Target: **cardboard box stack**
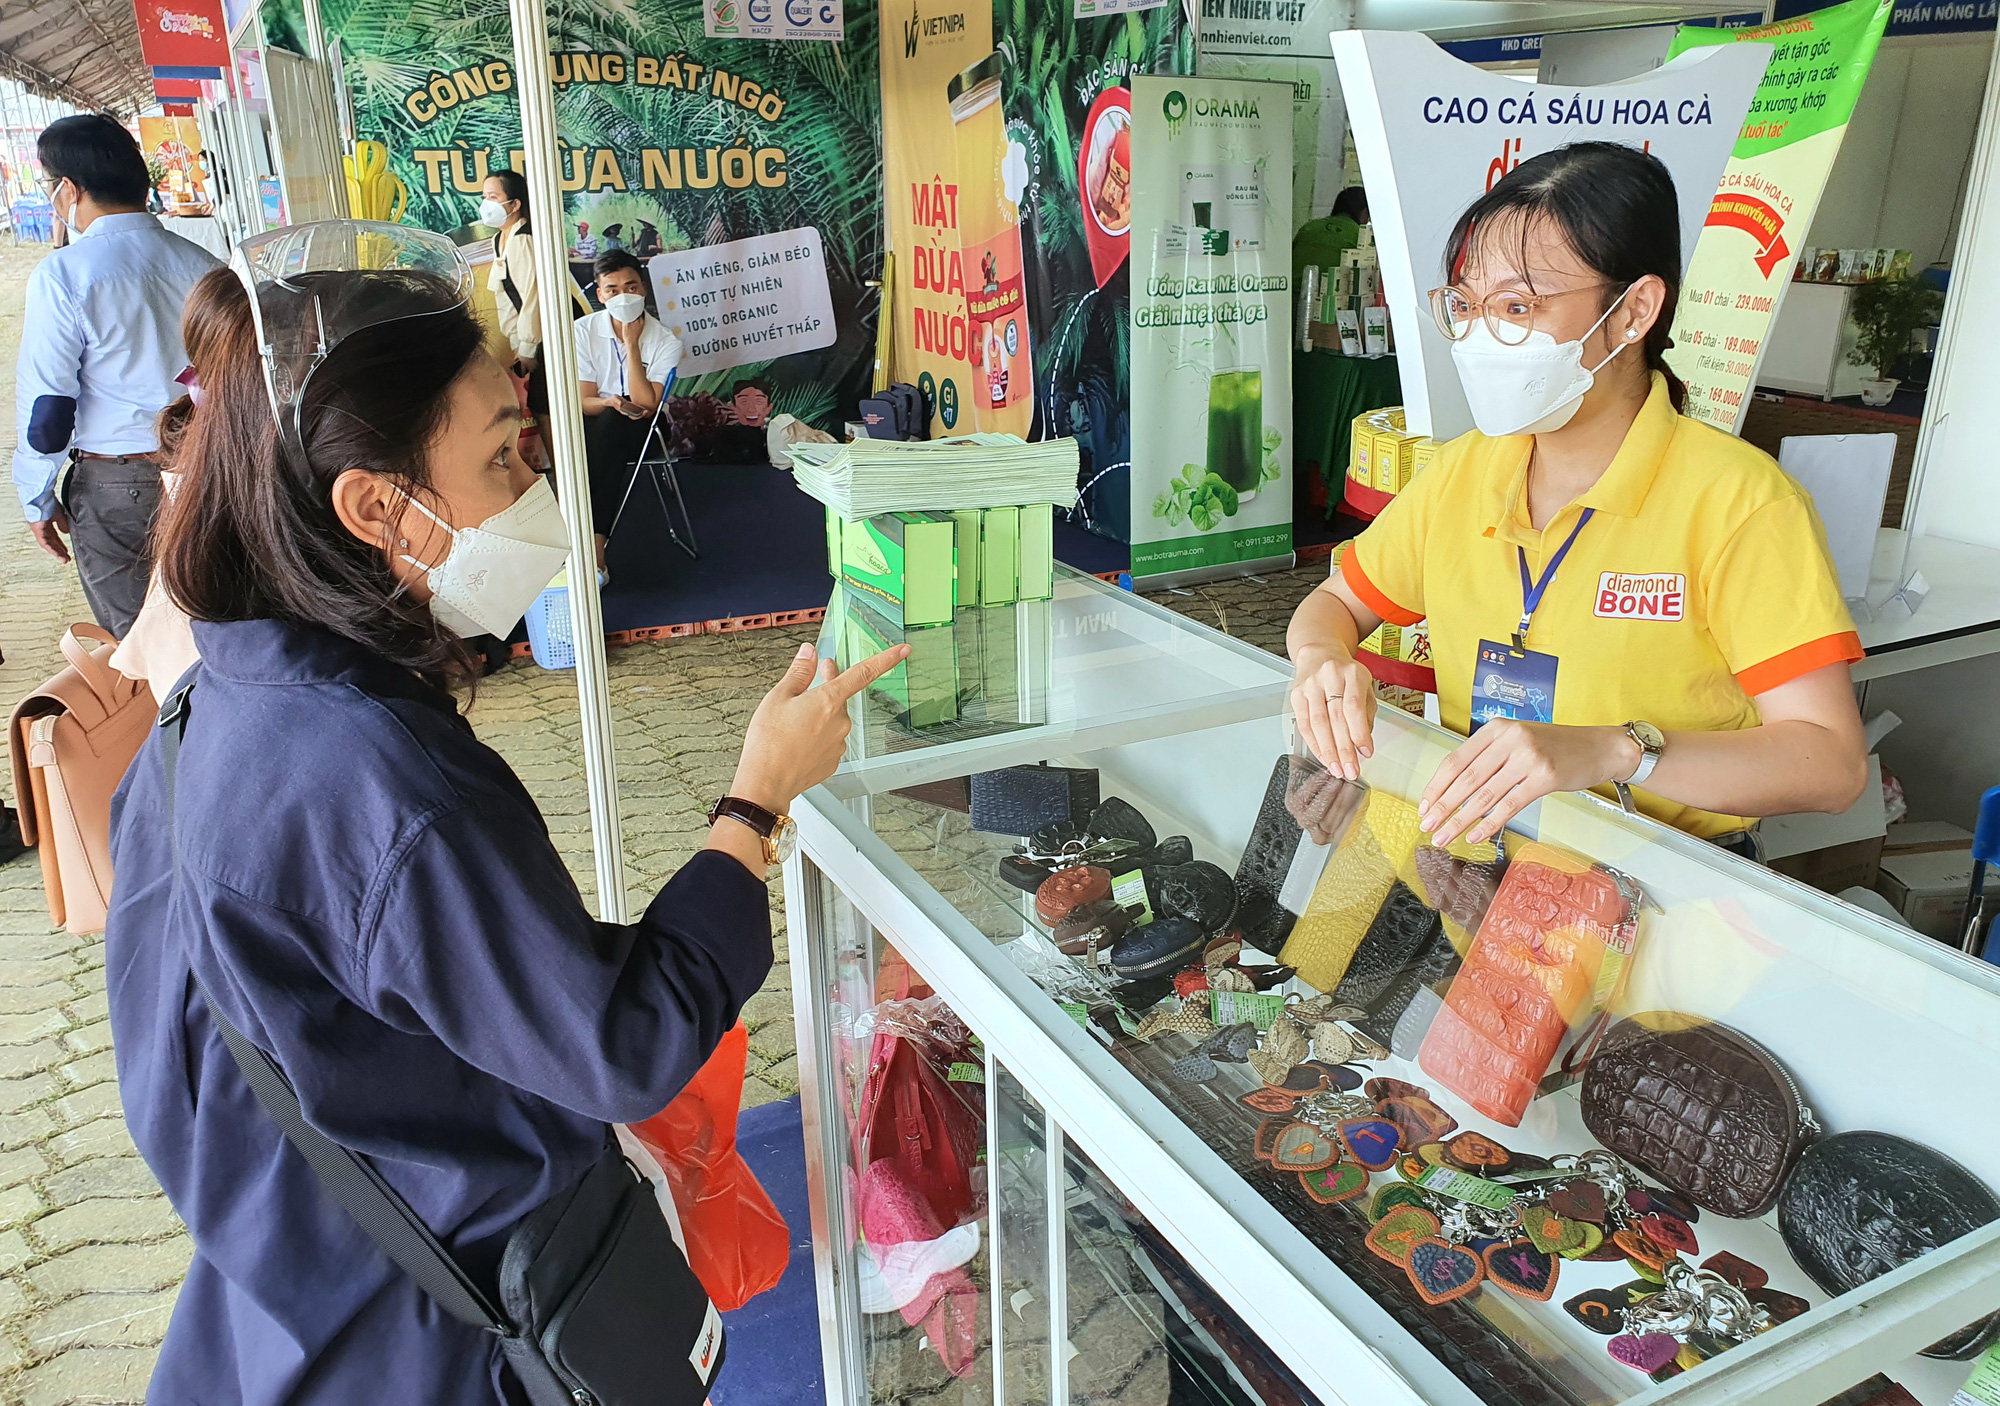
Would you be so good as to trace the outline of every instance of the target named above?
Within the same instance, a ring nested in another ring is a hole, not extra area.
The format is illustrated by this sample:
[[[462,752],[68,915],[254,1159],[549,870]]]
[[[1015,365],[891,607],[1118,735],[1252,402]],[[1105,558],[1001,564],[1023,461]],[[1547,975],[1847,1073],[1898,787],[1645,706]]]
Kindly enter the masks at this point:
[[[1944,822],[1906,822],[1888,826],[1874,887],[1914,930],[1936,939],[1955,942],[1965,922],[1972,867],[1972,834],[1960,827]]]
[[[1340,265],[1314,270],[1312,297],[1307,300],[1313,311],[1308,339],[1311,345],[1340,351],[1345,355],[1377,357],[1396,351],[1382,286],[1379,253],[1373,242],[1372,227],[1363,226],[1360,246],[1344,252]]]
[[[1408,486],[1417,472],[1434,458],[1438,445],[1428,437],[1409,432],[1401,406],[1364,412],[1351,423],[1349,478],[1358,484],[1392,496]]]

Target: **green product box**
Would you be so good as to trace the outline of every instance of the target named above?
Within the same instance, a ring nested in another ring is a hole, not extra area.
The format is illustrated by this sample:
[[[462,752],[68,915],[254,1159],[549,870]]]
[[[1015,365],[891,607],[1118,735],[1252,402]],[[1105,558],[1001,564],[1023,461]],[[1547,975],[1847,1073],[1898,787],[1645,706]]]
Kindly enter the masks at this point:
[[[979,604],[984,606],[1011,605],[1017,598],[1020,522],[1020,509],[1013,507],[997,507],[984,510],[982,517],[981,566]]]
[[[1053,507],[1049,503],[1022,506],[1019,510],[1017,598],[1022,601],[1049,600],[1053,594]]]
[[[957,598],[960,608],[976,606],[979,602],[979,586],[982,563],[981,541],[983,509],[958,509],[948,514],[957,524]]]
[[[988,721],[1017,710],[1018,694],[1018,640],[1016,612],[1010,609],[981,610],[971,612],[977,617],[978,639],[978,668],[980,695],[987,707]]]
[[[914,727],[927,727],[959,719],[959,670],[956,631],[952,629],[900,629],[872,610],[850,607],[846,616],[843,657],[837,662],[844,668],[898,644],[909,644],[911,655],[870,686],[870,692],[888,701]]]
[[[906,628],[951,624],[957,603],[955,543],[958,525],[949,515],[909,512],[885,514],[844,525],[841,540],[841,579],[857,596],[894,624]]]
[[[825,508],[825,516],[828,566],[831,574],[837,582],[842,576],[842,541],[844,521],[831,506]]]

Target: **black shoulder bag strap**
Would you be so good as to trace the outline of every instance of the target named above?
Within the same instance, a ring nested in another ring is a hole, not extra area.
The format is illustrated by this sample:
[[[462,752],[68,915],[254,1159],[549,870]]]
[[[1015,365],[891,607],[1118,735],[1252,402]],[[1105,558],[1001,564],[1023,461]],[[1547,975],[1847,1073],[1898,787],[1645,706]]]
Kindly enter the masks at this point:
[[[500,246],[501,235],[495,235],[495,258],[500,266],[502,287],[517,314],[521,311],[524,301],[512,278]]]
[[[389,1186],[365,1158],[328,1138],[305,1121],[297,1095],[274,1060],[225,1019],[198,974],[193,976],[226,1046],[257,1098],[311,1168],[323,1188],[352,1216],[378,1247],[446,1311],[464,1323],[504,1337],[511,1335],[511,1327],[400,1195]],[[194,680],[189,678],[167,701],[159,713],[167,820],[174,856],[176,893],[181,879],[178,842],[174,826],[177,758],[189,713]]]

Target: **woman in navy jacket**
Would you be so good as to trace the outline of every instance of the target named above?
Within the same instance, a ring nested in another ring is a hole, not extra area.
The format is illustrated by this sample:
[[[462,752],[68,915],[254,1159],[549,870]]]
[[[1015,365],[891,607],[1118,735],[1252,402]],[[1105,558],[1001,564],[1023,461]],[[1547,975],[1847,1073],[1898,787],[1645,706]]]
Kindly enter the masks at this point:
[[[645,1119],[673,1099],[761,984],[772,962],[765,841],[728,817],[631,926],[593,920],[522,783],[460,716],[454,694],[473,678],[473,658],[445,622],[522,608],[491,580],[551,569],[515,520],[537,478],[519,458],[517,398],[448,281],[330,273],[319,297],[371,301],[373,325],[332,346],[290,402],[267,379],[243,286],[220,270],[235,315],[182,448],[185,481],[162,526],[161,579],[191,616],[200,653],[177,780],[178,890],[157,736],[145,745],[122,787],[112,822],[116,883],[106,935],[107,975],[121,1090],[131,1133],[197,1245],[147,1399],[207,1406],[406,1402],[446,1406],[522,1399],[494,1339],[443,1314],[328,1196],[249,1090],[210,1020],[195,973],[225,1016],[286,1071],[311,1125],[367,1157],[464,1264],[490,1281],[509,1230],[598,1159],[611,1122]],[[892,652],[809,691],[815,664],[808,645],[752,718],[730,793],[780,816],[799,792],[829,775],[843,752],[847,699],[901,656]],[[277,428],[295,404],[290,453]],[[480,571],[443,570],[455,550]]]

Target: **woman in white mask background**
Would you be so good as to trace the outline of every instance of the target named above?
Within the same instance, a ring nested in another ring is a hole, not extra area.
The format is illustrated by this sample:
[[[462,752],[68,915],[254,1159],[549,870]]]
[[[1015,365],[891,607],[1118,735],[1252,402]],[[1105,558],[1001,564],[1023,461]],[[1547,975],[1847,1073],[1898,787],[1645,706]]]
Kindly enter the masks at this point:
[[[704,842],[629,925],[594,919],[525,787],[459,712],[476,670],[465,632],[507,633],[562,562],[564,536],[547,486],[518,456],[519,401],[469,309],[449,243],[430,255],[448,270],[330,271],[258,280],[263,334],[280,349],[314,328],[295,364],[266,359],[240,284],[200,368],[204,397],[176,449],[184,484],[163,511],[158,571],[198,644],[170,813],[158,728],[141,749],[114,804],[106,973],[124,1109],[133,1138],[193,1235],[196,1250],[148,1394],[156,1402],[375,1402],[391,1380],[397,1399],[478,1406],[524,1399],[497,1339],[445,1314],[359,1230],[252,1095],[223,1043],[194,977],[230,1022],[283,1068],[313,1126],[368,1160],[473,1274],[492,1275],[511,1229],[604,1156],[609,1123],[637,1121],[665,1106],[710,1053],[773,963],[768,880],[793,798],[830,774],[844,752],[848,699],[903,657],[896,649],[835,677],[806,644],[749,718],[739,761]],[[379,225],[318,240],[364,253],[424,234]]]
[[[1452,354],[1476,428],[1450,443],[1349,547],[1335,572],[1297,608],[1288,634],[1300,731],[1316,755],[1342,776],[1357,776],[1373,749],[1374,688],[1356,647],[1381,624],[1428,623],[1442,722],[1470,738],[1440,765],[1419,802],[1420,823],[1436,844],[1490,838],[1532,801],[1557,790],[1597,789],[1677,827],[1750,855],[1758,816],[1846,809],[1865,784],[1865,749],[1848,666],[1861,655],[1809,498],[1763,452],[1681,414],[1685,389],[1664,361],[1681,280],[1680,214],[1671,175],[1656,157],[1621,145],[1581,142],[1524,161],[1463,213],[1447,242],[1431,310]]]
[[[529,213],[527,183],[521,173],[504,168],[485,177],[478,217],[480,223],[496,230],[493,259],[487,275],[488,290],[493,294],[499,327],[511,350],[510,373],[525,383],[527,409],[538,421],[548,413],[547,391],[541,365],[542,315],[533,255],[533,235]],[[529,447],[541,468],[539,441]]]

